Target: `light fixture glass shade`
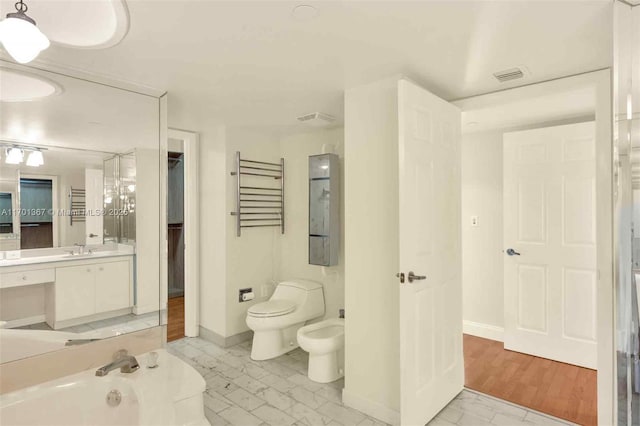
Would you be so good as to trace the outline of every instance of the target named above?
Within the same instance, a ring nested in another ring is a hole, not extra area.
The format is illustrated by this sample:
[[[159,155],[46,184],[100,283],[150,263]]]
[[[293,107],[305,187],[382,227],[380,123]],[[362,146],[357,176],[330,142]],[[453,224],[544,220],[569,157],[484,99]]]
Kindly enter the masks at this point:
[[[41,151],[32,151],[29,155],[26,163],[28,167],[29,166],[34,167],[38,167],[44,164],[44,162],[43,155]]]
[[[23,162],[24,157],[23,152],[21,149],[17,148],[7,148],[6,151],[6,157],[5,162],[8,164],[19,164]]]
[[[28,63],[37,57],[41,51],[47,49],[50,45],[48,38],[38,29],[34,23],[30,22],[29,18],[25,19],[17,17],[9,16],[0,23],[0,40],[9,54],[19,63]],[[27,16],[19,13],[9,15],[16,15]]]

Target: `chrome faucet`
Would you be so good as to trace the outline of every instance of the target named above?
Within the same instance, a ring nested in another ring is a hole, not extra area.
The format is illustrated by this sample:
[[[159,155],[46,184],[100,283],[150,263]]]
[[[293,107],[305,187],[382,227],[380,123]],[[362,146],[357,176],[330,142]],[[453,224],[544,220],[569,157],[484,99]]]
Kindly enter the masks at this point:
[[[73,245],[78,247],[78,254],[80,255],[84,255],[85,251],[85,244],[76,243]]]
[[[110,372],[116,369],[120,368],[121,373],[132,373],[139,369],[139,364],[135,357],[127,354],[129,353],[125,350],[119,350],[114,356],[114,361],[104,366],[97,369],[95,375],[100,377],[105,376]]]

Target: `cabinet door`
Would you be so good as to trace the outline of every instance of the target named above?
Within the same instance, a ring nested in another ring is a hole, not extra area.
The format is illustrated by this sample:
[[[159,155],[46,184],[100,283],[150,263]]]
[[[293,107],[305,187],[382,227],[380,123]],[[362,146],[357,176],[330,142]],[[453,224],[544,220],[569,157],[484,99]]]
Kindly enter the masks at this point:
[[[131,300],[130,261],[119,261],[95,265],[96,273],[95,298],[96,313],[106,312],[126,308],[131,306]]]
[[[94,273],[95,265],[86,265],[84,266],[64,267],[56,269],[55,296],[55,314],[56,321],[60,321],[95,314],[95,277]]]

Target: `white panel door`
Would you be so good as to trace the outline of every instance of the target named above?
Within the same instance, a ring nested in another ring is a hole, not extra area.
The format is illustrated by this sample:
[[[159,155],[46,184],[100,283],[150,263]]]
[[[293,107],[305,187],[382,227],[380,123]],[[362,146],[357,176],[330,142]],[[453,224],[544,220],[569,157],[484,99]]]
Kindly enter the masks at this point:
[[[461,229],[460,213],[461,205],[460,162],[460,110],[407,80],[400,80],[399,87],[399,226],[400,267],[406,281],[400,284],[400,356],[401,378],[401,424],[406,425],[425,425],[463,389],[464,371],[462,344]],[[426,278],[409,282],[409,271]]]
[[[85,169],[85,185],[86,207],[87,215],[85,224],[86,228],[85,244],[103,244],[103,215],[96,213],[104,209],[103,195],[104,191],[103,175],[103,171],[98,169]]]
[[[596,368],[596,308],[597,278],[596,263],[595,124],[590,122],[509,133],[504,134],[504,302],[505,324],[504,347],[508,349],[590,368]]]

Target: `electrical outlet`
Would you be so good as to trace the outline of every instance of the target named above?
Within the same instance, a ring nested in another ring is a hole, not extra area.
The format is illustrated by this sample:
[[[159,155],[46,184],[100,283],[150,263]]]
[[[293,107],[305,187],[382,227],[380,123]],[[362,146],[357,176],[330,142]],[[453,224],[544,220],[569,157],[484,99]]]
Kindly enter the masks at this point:
[[[479,221],[478,216],[471,216],[471,225],[472,227],[476,227],[479,226]]]

